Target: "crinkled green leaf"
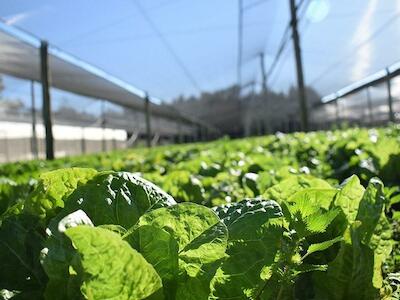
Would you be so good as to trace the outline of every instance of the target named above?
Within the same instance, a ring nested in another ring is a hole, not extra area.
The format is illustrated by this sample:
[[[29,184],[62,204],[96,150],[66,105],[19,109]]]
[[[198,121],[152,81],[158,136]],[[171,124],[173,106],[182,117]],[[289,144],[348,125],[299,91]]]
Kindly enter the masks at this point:
[[[310,175],[291,175],[291,176],[275,185],[267,189],[263,195],[264,198],[269,199],[275,200],[279,202],[288,200],[290,197],[301,190],[308,188],[316,188],[329,189],[331,188],[330,184],[325,181],[321,179],[316,178]]]
[[[217,271],[215,276],[212,281],[212,297],[219,299],[244,299],[253,298],[264,285],[265,273],[266,267],[270,266],[274,263],[276,254],[280,248],[282,234],[284,230],[278,220],[282,215],[279,205],[275,201],[255,200],[246,200],[227,206],[216,208],[217,212],[228,227],[229,237],[229,244],[226,252],[228,256],[223,262]]]
[[[211,209],[191,203],[183,203],[171,207],[154,210],[145,214],[139,219],[138,228],[134,234],[138,249],[148,261],[152,263],[162,278],[167,284],[165,290],[166,295],[180,299],[189,299],[193,286],[203,286],[203,290],[200,294],[196,294],[197,299],[207,299],[209,292],[209,283],[216,268],[214,264],[225,257],[228,236],[226,227]]]
[[[56,209],[64,207],[65,200],[78,186],[84,184],[94,176],[97,172],[96,170],[87,168],[67,168],[65,169],[60,169],[44,173],[39,176],[39,182],[36,188],[27,200],[25,204],[25,209],[28,213],[39,216],[41,218],[52,217],[56,213]]]
[[[79,209],[83,210],[89,217],[95,225],[110,224],[114,224],[119,225],[125,228],[129,228],[137,222],[140,216],[150,210],[175,204],[174,199],[169,195],[153,184],[144,179],[134,174],[125,172],[103,172],[98,174],[85,184],[78,187],[68,198],[65,204],[65,208],[60,212],[52,222],[51,227],[65,216]]]
[[[369,183],[360,204],[357,215],[356,220],[360,221],[361,223],[357,230],[358,235],[362,243],[368,246],[374,251],[374,264],[373,283],[376,288],[380,289],[383,281],[381,269],[382,264],[386,258],[390,255],[392,248],[392,240],[391,242],[392,231],[384,212],[385,199],[383,191],[383,184],[378,178],[372,178]]]
[[[0,216],[7,211],[8,207],[12,204],[13,200],[15,188],[18,184],[14,181],[6,178],[0,178]]]
[[[44,247],[41,253],[41,263],[49,279],[45,292],[45,299],[50,300],[57,296],[58,299],[62,300],[82,298],[79,291],[80,283],[76,276],[72,276],[69,271],[72,260],[75,254],[75,251],[69,239],[63,234],[68,228],[75,227],[79,225],[86,225],[93,226],[92,222],[81,209],[66,216],[58,223],[56,232],[46,231],[49,235],[44,244]],[[58,295],[60,289],[64,291],[63,295]]]
[[[295,193],[288,198],[287,202],[294,202],[305,201],[311,203],[316,206],[321,207],[328,210],[335,197],[338,191],[335,189],[329,188],[331,189],[321,188],[306,188],[308,189],[301,190]]]
[[[81,291],[86,299],[100,300],[101,299],[129,300],[144,299],[150,296],[162,288],[161,280],[154,268],[146,261],[140,253],[130,247],[128,243],[122,240],[120,236],[106,229],[90,227],[83,225],[67,229],[65,233],[71,239],[72,243],[78,254],[74,259],[72,267],[81,281]]]
[[[203,186],[199,179],[191,174],[190,172],[186,171],[178,170],[180,171],[174,171],[165,176],[162,186],[166,192],[170,193],[178,202],[187,202],[202,203],[205,198],[205,191]]]
[[[42,247],[43,239],[38,230],[38,221],[36,217],[21,214],[21,215],[9,217],[1,223],[0,230],[0,289],[15,290],[23,293],[27,292],[31,292],[44,289],[45,283],[45,275],[40,265],[39,258],[39,254]]]
[[[344,181],[341,185],[341,189],[336,196],[335,201],[335,205],[341,208],[344,214],[346,215],[348,222],[352,222],[356,219],[358,207],[361,200],[365,191],[364,187],[360,183],[359,179],[355,174]]]
[[[281,208],[275,201],[260,199],[246,199],[239,202],[224,205],[214,208],[217,214],[226,225],[229,231],[229,240],[239,240],[243,238],[249,238],[258,236],[257,230],[265,223],[269,220],[274,218],[278,218],[283,216]]]
[[[160,276],[164,280],[173,280],[178,276],[179,268],[179,251],[177,242],[169,232],[161,228],[149,225],[143,225],[138,228],[135,233],[135,239],[134,243],[136,248],[142,253],[148,262],[152,264]]]
[[[389,254],[391,250],[391,245],[388,238],[391,234],[385,215],[383,213],[384,208],[383,187],[381,181],[372,178],[360,201],[358,210],[354,208],[348,210],[347,215],[350,219],[349,226],[345,233],[339,252],[335,260],[328,265],[327,273],[321,274],[314,276],[314,283],[317,299],[374,299],[378,297],[379,291],[382,286],[382,262]],[[351,218],[354,218],[352,211],[357,212],[355,221],[351,222]],[[353,204],[349,204],[342,207],[353,207]]]
[[[0,221],[7,218],[9,216],[14,216],[20,214],[23,210],[26,200],[32,189],[36,181],[32,180],[27,183],[18,183],[10,179],[6,178],[0,178]]]

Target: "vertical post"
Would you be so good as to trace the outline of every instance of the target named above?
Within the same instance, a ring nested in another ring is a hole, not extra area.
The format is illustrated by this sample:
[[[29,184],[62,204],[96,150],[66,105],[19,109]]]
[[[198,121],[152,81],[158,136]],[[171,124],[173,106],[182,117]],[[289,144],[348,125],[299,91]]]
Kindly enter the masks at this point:
[[[113,130],[113,137],[112,142],[113,150],[116,150],[117,148],[117,142],[115,136],[115,130]]]
[[[183,143],[183,138],[181,124],[181,123],[179,118],[177,123],[178,125],[178,143],[181,143],[179,144]]]
[[[394,122],[395,121],[393,109],[393,100],[391,90],[391,81],[390,72],[388,68],[386,68],[387,78],[386,82],[387,84],[388,101],[389,115],[389,120],[390,122]]]
[[[5,132],[4,141],[5,150],[6,162],[9,162],[10,160],[9,146],[7,132]]]
[[[243,4],[243,0],[238,0],[238,43],[237,72],[237,80],[239,88],[239,92],[240,91],[241,81],[241,74],[242,56],[242,52],[243,32]]]
[[[372,104],[370,92],[370,87],[368,87],[366,88],[367,98],[367,104],[368,110],[369,122],[371,126],[373,121]]]
[[[207,130],[205,126],[203,124],[201,127],[202,137],[202,141],[206,141],[207,139]]]
[[[337,125],[339,125],[339,104],[338,102],[340,98],[338,97],[336,97],[334,104],[335,102],[335,120]]]
[[[307,102],[304,84],[304,79],[302,61],[300,45],[300,41],[297,26],[297,9],[295,0],[290,0],[291,23],[292,31],[292,36],[295,54],[296,66],[298,86],[299,100],[300,101],[301,117],[302,130],[307,132],[308,128],[308,121]]]
[[[38,157],[38,148],[37,139],[36,122],[37,124],[36,118],[35,99],[34,82],[32,79],[31,84],[31,106],[32,126],[32,131],[31,150],[33,155],[36,160]]]
[[[267,87],[266,80],[267,82],[265,67],[264,56],[264,52],[261,52],[260,55],[260,64],[262,80],[262,89],[263,93],[266,93],[267,89]]]
[[[102,152],[105,152],[107,147],[106,146],[106,139],[105,132],[106,126],[105,109],[105,101],[103,100],[101,100],[101,120],[102,138]]]
[[[46,159],[50,160],[54,160],[54,141],[52,129],[51,109],[50,86],[50,79],[48,61],[48,44],[46,41],[42,41],[40,51],[41,73],[42,92],[43,102],[43,120],[45,128],[46,138]]]
[[[146,129],[146,137],[147,147],[151,147],[151,132],[150,107],[150,102],[148,94],[146,92],[145,101],[145,111]]]
[[[84,130],[85,130],[83,126],[81,129],[82,133],[81,140],[81,153],[84,154],[86,153],[86,146],[85,135]]]
[[[197,131],[196,142],[198,142],[202,141],[202,128],[200,124],[197,124]]]

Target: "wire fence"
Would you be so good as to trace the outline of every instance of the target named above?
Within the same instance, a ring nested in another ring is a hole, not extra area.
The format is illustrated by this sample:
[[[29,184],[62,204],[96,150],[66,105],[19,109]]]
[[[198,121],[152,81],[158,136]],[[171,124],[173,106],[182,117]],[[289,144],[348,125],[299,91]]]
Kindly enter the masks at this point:
[[[396,123],[400,122],[400,67],[396,64],[383,70],[349,86],[345,87],[338,91],[322,98],[322,103],[312,109],[312,120],[316,129],[325,129],[334,126],[341,126],[346,125],[355,126],[380,126],[391,122]]]
[[[105,99],[95,99],[56,89],[51,87],[53,128],[55,156],[59,157],[109,151],[131,147],[145,146],[148,138],[145,117],[145,112],[115,104]],[[32,81],[19,79],[3,74],[1,76],[4,86],[0,99],[0,162],[5,162],[39,158],[43,159],[46,157],[45,130],[43,123],[41,84]],[[154,145],[194,141],[207,138],[198,123],[183,121],[178,113],[164,105],[163,110],[170,110],[171,116],[170,118],[150,114],[151,124],[150,142]]]

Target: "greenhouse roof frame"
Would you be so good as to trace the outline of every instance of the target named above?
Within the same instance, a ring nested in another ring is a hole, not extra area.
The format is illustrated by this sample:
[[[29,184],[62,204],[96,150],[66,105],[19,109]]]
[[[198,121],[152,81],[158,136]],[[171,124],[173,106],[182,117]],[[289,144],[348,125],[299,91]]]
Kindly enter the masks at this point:
[[[396,76],[400,75],[400,61],[391,65],[386,68],[375,73],[361,80],[344,87],[336,92],[332,93],[321,98],[321,105],[325,104],[330,103],[344,97],[351,95],[371,86],[387,81]]]
[[[48,50],[49,69],[51,86],[63,90],[100,100],[106,100],[118,105],[135,110],[141,111],[145,111],[145,104],[146,92],[118,78],[111,75],[105,71],[67,53],[54,46],[49,45]],[[11,26],[0,20],[0,73],[2,73],[23,79],[41,82],[40,54],[41,39],[21,29]],[[176,120],[205,127],[209,127],[196,120],[182,115],[171,107],[150,103],[151,113],[157,116]],[[157,98],[149,97],[153,102]]]

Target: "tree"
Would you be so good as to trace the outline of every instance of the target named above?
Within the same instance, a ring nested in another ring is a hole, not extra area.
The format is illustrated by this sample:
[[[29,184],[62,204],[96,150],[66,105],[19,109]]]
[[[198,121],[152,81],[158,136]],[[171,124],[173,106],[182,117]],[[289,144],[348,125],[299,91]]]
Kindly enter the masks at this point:
[[[242,96],[239,95],[239,90],[238,86],[234,85],[227,88],[211,92],[205,92],[197,97],[186,97],[180,96],[173,101],[172,105],[183,113],[197,118],[221,130],[223,133],[233,137],[271,133],[278,131],[293,131],[299,129],[300,119],[298,100],[298,93],[296,88],[291,87],[287,94],[270,91],[262,91],[258,93],[252,93]],[[309,102],[309,109],[320,101],[320,97],[316,91],[311,88],[307,87],[306,91]]]

